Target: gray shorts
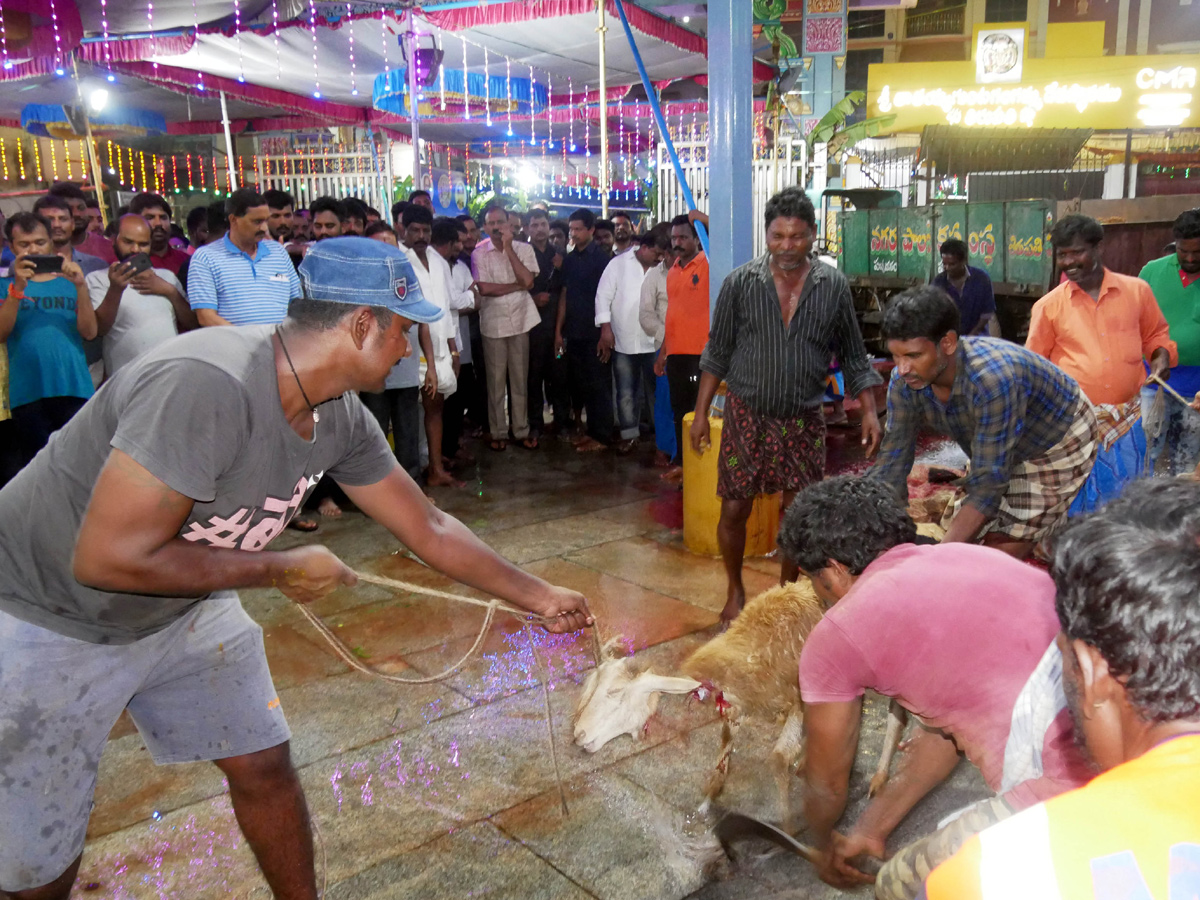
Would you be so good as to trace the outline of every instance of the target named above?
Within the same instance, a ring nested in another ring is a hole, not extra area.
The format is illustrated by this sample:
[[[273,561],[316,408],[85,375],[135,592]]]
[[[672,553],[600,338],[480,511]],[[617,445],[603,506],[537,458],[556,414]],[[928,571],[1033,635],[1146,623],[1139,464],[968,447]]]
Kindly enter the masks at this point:
[[[123,709],[128,709],[156,764],[220,759],[257,752],[285,742],[291,737],[266,662],[261,628],[244,612],[235,593],[222,591],[201,602],[167,629],[128,645],[100,645],[63,636],[0,612],[0,890],[19,891],[49,883],[62,874],[82,851],[95,788],[98,763],[110,732]]]

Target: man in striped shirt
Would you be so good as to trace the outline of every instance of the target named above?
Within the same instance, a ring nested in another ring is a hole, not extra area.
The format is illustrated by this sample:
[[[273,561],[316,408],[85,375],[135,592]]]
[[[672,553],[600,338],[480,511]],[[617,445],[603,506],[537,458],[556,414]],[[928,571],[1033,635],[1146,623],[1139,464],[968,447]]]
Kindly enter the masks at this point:
[[[299,280],[289,255],[282,245],[268,239],[269,206],[261,195],[251,187],[232,192],[226,203],[229,230],[223,238],[197,250],[191,259],[187,282],[189,302],[201,326],[260,324],[278,324],[286,318],[289,302],[300,294]]]
[[[702,453],[710,438],[708,411],[721,380],[729,385],[718,462],[718,495],[723,499],[717,533],[727,574],[727,603],[720,617],[727,622],[736,617],[745,603],[742,568],[747,522],[756,495],[783,492],[785,509],[799,490],[824,477],[825,429],[821,404],[832,354],[842,361],[848,394],[857,395],[862,405],[862,442],[872,456],[881,437],[872,388],[882,381],[871,365],[856,320],[848,283],[839,271],[809,257],[816,234],[814,206],[800,188],[787,188],[771,198],[765,209],[767,254],[734,270],[723,283],[714,312],[709,338],[700,361],[701,379],[690,438],[694,449]],[[794,581],[798,573],[794,561],[782,560],[781,579]]]

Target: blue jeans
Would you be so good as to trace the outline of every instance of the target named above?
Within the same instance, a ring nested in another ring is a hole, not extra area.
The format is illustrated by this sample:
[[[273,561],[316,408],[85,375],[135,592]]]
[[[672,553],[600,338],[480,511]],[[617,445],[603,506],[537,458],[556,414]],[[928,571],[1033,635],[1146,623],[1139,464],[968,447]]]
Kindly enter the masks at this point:
[[[1165,455],[1166,473],[1173,476],[1192,472],[1200,461],[1200,414],[1181,404],[1173,397],[1167,396],[1164,400],[1164,417],[1158,436],[1146,435],[1149,443],[1150,470],[1151,474],[1160,457]],[[1142,391],[1143,422],[1145,422],[1159,388],[1146,386]]]
[[[622,441],[639,438],[643,407],[648,412],[648,418],[652,420],[655,401],[656,377],[653,370],[656,353],[626,354],[614,351],[613,356],[618,408],[618,422]]]

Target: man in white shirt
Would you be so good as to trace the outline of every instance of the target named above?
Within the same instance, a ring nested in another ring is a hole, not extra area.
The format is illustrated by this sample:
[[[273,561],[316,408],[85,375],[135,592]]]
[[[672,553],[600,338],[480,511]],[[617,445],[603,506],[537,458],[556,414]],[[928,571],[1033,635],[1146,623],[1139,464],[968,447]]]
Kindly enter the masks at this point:
[[[404,248],[426,299],[440,307],[446,313],[429,327],[433,353],[432,360],[427,357],[422,394],[429,462],[426,479],[429,486],[463,486],[445,468],[443,461],[443,411],[445,398],[456,391],[459,358],[457,316],[450,314],[449,298],[449,268],[439,253],[429,251],[434,216],[427,207],[412,202],[401,214],[404,228]]]
[[[664,254],[655,235],[648,234],[633,237],[633,251],[617,254],[603,271],[597,290],[595,304],[595,321],[601,328],[599,351],[604,362],[612,355],[615,372],[620,440],[617,453],[627,454],[637,446],[644,403],[647,419],[652,418],[655,393],[655,342],[653,336],[646,334],[639,321],[642,284],[647,272],[661,262]]]
[[[515,239],[505,209],[497,204],[487,210],[484,227],[489,237],[479,243],[472,254],[472,267],[481,297],[480,320],[486,366],[490,439],[489,446],[494,450],[505,450],[510,425],[514,437],[527,449],[536,449],[538,440],[530,435],[527,411],[528,351],[528,333],[541,320],[529,290],[539,269],[533,247]],[[506,383],[510,386],[512,421],[506,424],[505,395]]]
[[[97,319],[98,333],[103,342],[103,357],[106,377],[110,377],[122,366],[177,334],[197,327],[196,315],[189,305],[184,291],[176,276],[167,269],[150,268],[134,274],[134,266],[128,261],[137,254],[150,254],[151,228],[141,216],[130,214],[120,218],[113,248],[118,261],[107,268],[87,275],[86,282]]]

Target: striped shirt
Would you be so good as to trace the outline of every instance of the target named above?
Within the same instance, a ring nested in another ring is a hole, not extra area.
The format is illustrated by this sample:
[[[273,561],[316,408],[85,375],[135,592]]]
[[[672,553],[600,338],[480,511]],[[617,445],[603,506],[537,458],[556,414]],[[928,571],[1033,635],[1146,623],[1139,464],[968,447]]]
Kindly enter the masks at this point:
[[[913,391],[894,370],[888,392],[886,432],[872,474],[890,484],[903,497],[908,497],[907,478],[914,460],[916,434],[922,427],[952,437],[970,458],[970,471],[963,482],[968,504],[991,518],[998,512],[1014,466],[1043,456],[1069,432],[1081,394],[1077,382],[1050,362],[1017,344],[988,337],[961,337],[958,344],[955,375],[950,398],[944,405],[929,386]]]
[[[253,257],[238,248],[227,235],[221,240],[200,248],[191,258],[187,281],[188,300],[193,310],[210,309],[234,325],[259,324],[278,324],[285,318],[290,300],[301,295],[299,278],[289,255],[282,245],[270,240],[260,241]]]
[[[841,360],[848,395],[856,395],[882,381],[871,365],[856,319],[848,283],[840,271],[814,260],[792,320],[785,329],[768,253],[731,272],[722,285],[715,308],[709,339],[700,360],[700,368],[726,381],[729,389],[759,414],[775,418],[793,417],[821,403],[832,354]]]

